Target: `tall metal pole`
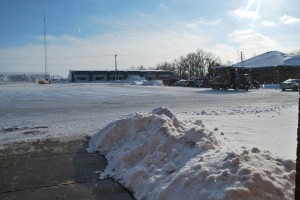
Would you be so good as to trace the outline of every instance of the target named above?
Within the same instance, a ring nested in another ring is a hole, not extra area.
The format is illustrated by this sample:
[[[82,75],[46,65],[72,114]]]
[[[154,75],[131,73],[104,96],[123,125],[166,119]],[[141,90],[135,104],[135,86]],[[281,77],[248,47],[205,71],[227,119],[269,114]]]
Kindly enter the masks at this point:
[[[45,80],[47,80],[47,50],[46,35],[46,25],[45,14],[44,17],[44,42],[45,56]]]
[[[240,54],[241,58],[241,62],[243,62],[243,52],[241,50],[241,56]]]
[[[116,60],[117,54],[115,54],[115,69],[117,72],[117,58]]]

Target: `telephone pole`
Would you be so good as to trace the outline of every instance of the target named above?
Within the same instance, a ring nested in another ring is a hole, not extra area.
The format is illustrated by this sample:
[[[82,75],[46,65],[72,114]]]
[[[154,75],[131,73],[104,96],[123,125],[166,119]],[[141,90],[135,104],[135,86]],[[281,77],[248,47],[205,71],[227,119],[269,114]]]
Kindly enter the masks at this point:
[[[241,61],[242,63],[243,59],[243,52],[241,50],[241,56],[240,54]]]
[[[113,55],[115,56],[115,69],[117,72],[117,57],[116,59],[117,55],[118,54]]]

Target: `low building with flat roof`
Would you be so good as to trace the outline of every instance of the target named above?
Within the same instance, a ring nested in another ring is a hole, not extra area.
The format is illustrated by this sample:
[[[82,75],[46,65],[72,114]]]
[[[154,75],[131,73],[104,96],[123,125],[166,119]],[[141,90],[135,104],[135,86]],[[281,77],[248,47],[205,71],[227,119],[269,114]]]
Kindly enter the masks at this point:
[[[74,70],[70,70],[69,73],[69,82],[83,82],[110,81],[121,80],[125,80],[131,76],[139,76],[144,78],[147,80],[163,80],[171,78],[174,76],[174,72],[170,71],[160,70],[122,70],[114,71],[116,70],[110,71],[88,71]]]

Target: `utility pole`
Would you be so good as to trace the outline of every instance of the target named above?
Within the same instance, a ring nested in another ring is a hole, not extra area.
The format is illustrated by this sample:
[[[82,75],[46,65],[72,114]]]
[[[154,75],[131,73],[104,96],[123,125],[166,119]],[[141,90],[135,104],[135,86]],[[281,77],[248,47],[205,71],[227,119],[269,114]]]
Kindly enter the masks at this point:
[[[240,54],[241,60],[242,63],[243,59],[243,52],[241,50],[241,56]]]
[[[113,55],[115,56],[115,69],[117,72],[117,57],[116,59],[117,55],[118,54]]]

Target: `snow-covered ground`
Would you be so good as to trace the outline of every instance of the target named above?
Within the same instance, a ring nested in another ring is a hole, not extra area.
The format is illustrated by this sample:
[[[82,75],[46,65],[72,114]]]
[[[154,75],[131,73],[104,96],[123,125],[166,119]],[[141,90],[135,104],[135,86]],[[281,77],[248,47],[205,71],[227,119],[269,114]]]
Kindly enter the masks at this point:
[[[136,198],[141,199],[205,199],[251,199],[255,198],[292,199],[294,185],[298,112],[298,92],[282,92],[272,87],[266,87],[258,90],[242,91],[217,91],[205,88],[189,88],[133,85],[122,83],[85,83],[81,84],[55,84],[49,85],[27,84],[0,85],[0,148],[14,142],[48,138],[71,139],[85,135],[92,136],[89,150],[106,154],[109,164],[105,172],[101,173],[101,177],[111,176],[120,181],[123,185],[132,190]]]

